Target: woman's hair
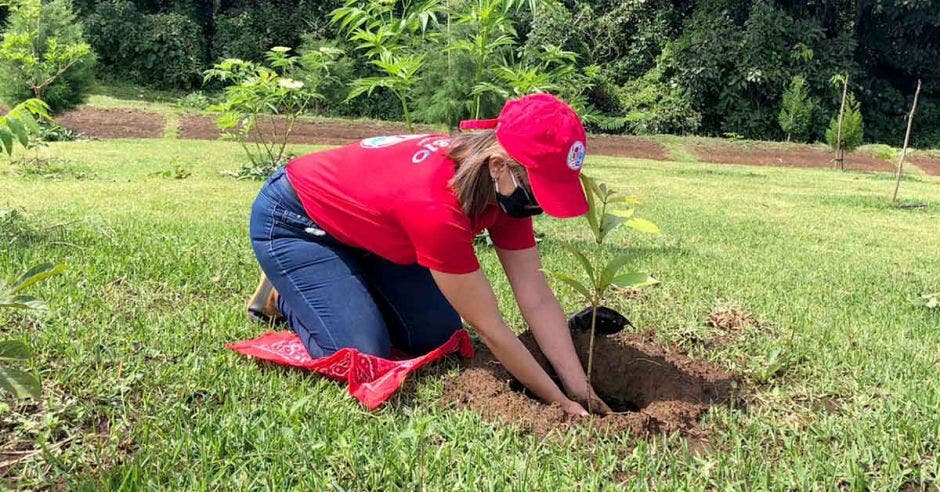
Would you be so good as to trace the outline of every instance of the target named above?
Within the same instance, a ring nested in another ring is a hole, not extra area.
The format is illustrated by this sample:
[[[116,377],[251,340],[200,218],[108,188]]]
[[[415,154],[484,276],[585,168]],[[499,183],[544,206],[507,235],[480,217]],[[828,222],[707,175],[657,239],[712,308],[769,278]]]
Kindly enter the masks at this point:
[[[450,183],[460,203],[463,210],[468,217],[473,217],[482,213],[494,197],[495,189],[489,170],[489,157],[502,149],[496,137],[495,129],[485,130],[459,134],[453,137],[448,155],[456,164],[455,174]]]

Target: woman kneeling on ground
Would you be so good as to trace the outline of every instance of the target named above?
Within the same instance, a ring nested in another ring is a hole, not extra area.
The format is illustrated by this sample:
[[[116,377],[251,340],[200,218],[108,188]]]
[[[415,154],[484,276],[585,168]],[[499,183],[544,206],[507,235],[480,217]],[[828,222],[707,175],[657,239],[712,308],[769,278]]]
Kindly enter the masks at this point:
[[[542,400],[558,404],[569,414],[586,415],[585,406],[607,414],[609,407],[585,384],[586,376],[576,354],[564,314],[544,276],[533,232],[532,216],[543,212],[560,219],[584,215],[589,210],[579,177],[585,154],[585,131],[575,111],[552,95],[539,94],[508,101],[498,119],[464,121],[460,128],[480,130],[451,137],[444,135],[408,135],[370,138],[348,146],[298,157],[268,178],[252,207],[250,227],[252,245],[262,270],[277,293],[276,309],[300,338],[313,358],[325,357],[346,346],[375,356],[389,357],[392,346],[417,356],[445,343],[465,319],[508,371]],[[499,313],[496,297],[475,256],[474,237],[487,228],[523,316],[567,392],[566,396],[508,327]],[[261,308],[264,289],[260,287],[248,309],[260,315],[276,314]]]

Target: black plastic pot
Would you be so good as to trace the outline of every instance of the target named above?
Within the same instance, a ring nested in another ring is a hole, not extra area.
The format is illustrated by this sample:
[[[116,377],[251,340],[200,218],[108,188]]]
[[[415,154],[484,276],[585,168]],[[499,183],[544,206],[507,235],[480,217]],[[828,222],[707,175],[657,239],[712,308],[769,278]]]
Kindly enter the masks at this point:
[[[611,335],[620,332],[627,326],[633,327],[632,323],[625,316],[614,310],[603,306],[597,307],[597,319],[595,327],[595,336],[605,335]],[[589,332],[591,328],[593,308],[588,307],[568,318],[568,328],[572,331],[584,331]]]

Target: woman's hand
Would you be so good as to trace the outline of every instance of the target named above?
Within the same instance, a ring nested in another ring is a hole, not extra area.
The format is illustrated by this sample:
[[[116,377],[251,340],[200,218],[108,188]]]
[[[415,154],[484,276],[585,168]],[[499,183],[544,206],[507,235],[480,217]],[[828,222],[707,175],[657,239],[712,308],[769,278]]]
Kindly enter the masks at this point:
[[[573,416],[582,417],[589,416],[589,414],[584,408],[581,404],[572,400],[567,400],[562,406],[562,408],[566,414]]]
[[[579,403],[582,407],[590,410],[590,412],[600,415],[607,415],[615,412],[600,398],[592,388],[587,388],[584,382],[580,392],[576,391],[569,391],[574,400]]]

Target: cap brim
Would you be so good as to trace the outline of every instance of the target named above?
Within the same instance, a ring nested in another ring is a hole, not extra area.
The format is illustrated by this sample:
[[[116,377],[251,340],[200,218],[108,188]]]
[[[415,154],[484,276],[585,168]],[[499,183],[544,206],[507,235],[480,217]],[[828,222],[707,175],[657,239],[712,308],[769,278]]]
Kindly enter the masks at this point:
[[[530,171],[528,177],[537,201],[546,214],[559,218],[570,218],[582,216],[587,213],[589,209],[584,189],[578,176],[572,175],[563,179],[545,179],[544,177]]]

